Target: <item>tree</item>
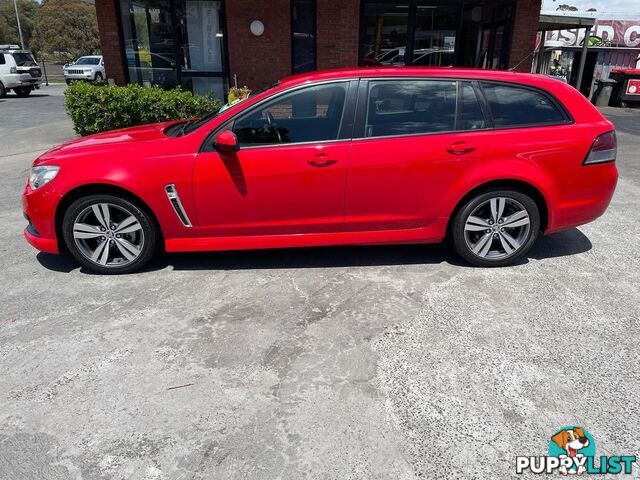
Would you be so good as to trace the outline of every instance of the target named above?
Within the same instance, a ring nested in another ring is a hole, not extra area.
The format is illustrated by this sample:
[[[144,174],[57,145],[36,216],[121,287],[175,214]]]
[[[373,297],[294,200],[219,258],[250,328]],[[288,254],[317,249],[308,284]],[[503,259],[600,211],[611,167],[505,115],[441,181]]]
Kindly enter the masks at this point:
[[[597,12],[597,9],[592,7],[592,8],[587,9],[587,12]]]
[[[33,49],[40,54],[66,61],[74,60],[80,56],[93,54],[97,52],[100,48],[95,6],[80,0],[45,0],[38,13],[31,43]]]
[[[561,4],[555,9],[558,11],[578,11],[578,8],[574,6],[566,4]]]
[[[20,44],[20,38],[17,27],[14,4],[13,0],[0,0],[0,44]],[[26,48],[29,48],[30,40],[36,19],[39,3],[35,0],[17,0],[21,28]]]

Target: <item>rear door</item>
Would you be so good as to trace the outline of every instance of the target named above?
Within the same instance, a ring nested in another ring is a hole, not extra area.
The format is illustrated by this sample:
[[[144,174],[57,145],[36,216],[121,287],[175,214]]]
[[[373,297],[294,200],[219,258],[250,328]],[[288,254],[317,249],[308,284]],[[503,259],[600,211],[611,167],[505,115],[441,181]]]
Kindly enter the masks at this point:
[[[358,99],[358,109],[347,182],[346,213],[346,227],[348,231],[361,231],[418,228],[428,226],[440,215],[446,192],[469,164],[481,160],[490,147],[492,131],[478,101],[478,86],[470,81],[450,79],[414,78],[382,78],[361,81]]]

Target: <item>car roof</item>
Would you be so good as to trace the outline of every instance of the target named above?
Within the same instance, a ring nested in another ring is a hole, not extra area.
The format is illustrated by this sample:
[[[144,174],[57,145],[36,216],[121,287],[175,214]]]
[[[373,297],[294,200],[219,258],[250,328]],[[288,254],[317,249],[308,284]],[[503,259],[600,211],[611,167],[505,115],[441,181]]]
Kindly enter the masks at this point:
[[[77,57],[80,58],[100,58],[103,56],[99,55],[84,55],[86,56]]]
[[[428,67],[396,66],[388,66],[386,67],[371,67],[345,68],[317,71],[286,77],[280,80],[279,84],[283,86],[290,86],[313,82],[355,78],[408,77],[440,77],[509,82],[531,85],[545,85],[549,82],[558,82],[544,75],[509,71],[474,68]]]

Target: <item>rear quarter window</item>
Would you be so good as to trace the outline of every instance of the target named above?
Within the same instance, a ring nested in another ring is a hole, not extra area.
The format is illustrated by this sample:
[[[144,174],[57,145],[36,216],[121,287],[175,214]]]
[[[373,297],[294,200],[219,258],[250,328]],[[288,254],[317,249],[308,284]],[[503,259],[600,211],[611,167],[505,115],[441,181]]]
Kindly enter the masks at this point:
[[[5,59],[4,54],[0,53],[0,65],[2,65],[6,64],[6,60]]]
[[[495,83],[481,82],[483,91],[486,99],[496,128],[507,127],[545,125],[565,123],[567,119],[566,115],[562,112],[550,96],[530,88]]]

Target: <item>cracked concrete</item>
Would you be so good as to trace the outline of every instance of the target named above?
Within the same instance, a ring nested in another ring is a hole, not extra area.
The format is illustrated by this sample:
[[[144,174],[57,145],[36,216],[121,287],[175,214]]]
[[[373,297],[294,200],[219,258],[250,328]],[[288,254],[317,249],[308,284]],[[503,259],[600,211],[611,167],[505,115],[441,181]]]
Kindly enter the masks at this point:
[[[636,159],[640,144],[640,111],[607,109],[618,129],[621,181],[610,210],[595,223],[538,241],[528,260],[511,268],[484,270],[464,266],[443,246],[404,246],[314,249],[165,256],[139,274],[109,278],[84,273],[69,258],[37,254],[22,238],[20,193],[35,152],[25,153],[31,143],[43,149],[73,135],[61,107],[60,88],[42,89],[43,97],[0,101],[3,118],[14,118],[32,108],[30,120],[0,125],[0,139],[20,138],[19,143],[3,142],[0,208],[0,257],[2,264],[0,344],[0,479],[319,479],[514,478],[516,455],[544,455],[551,433],[568,424],[584,425],[596,440],[599,454],[636,454],[640,453],[638,329],[640,294],[640,170]]]

